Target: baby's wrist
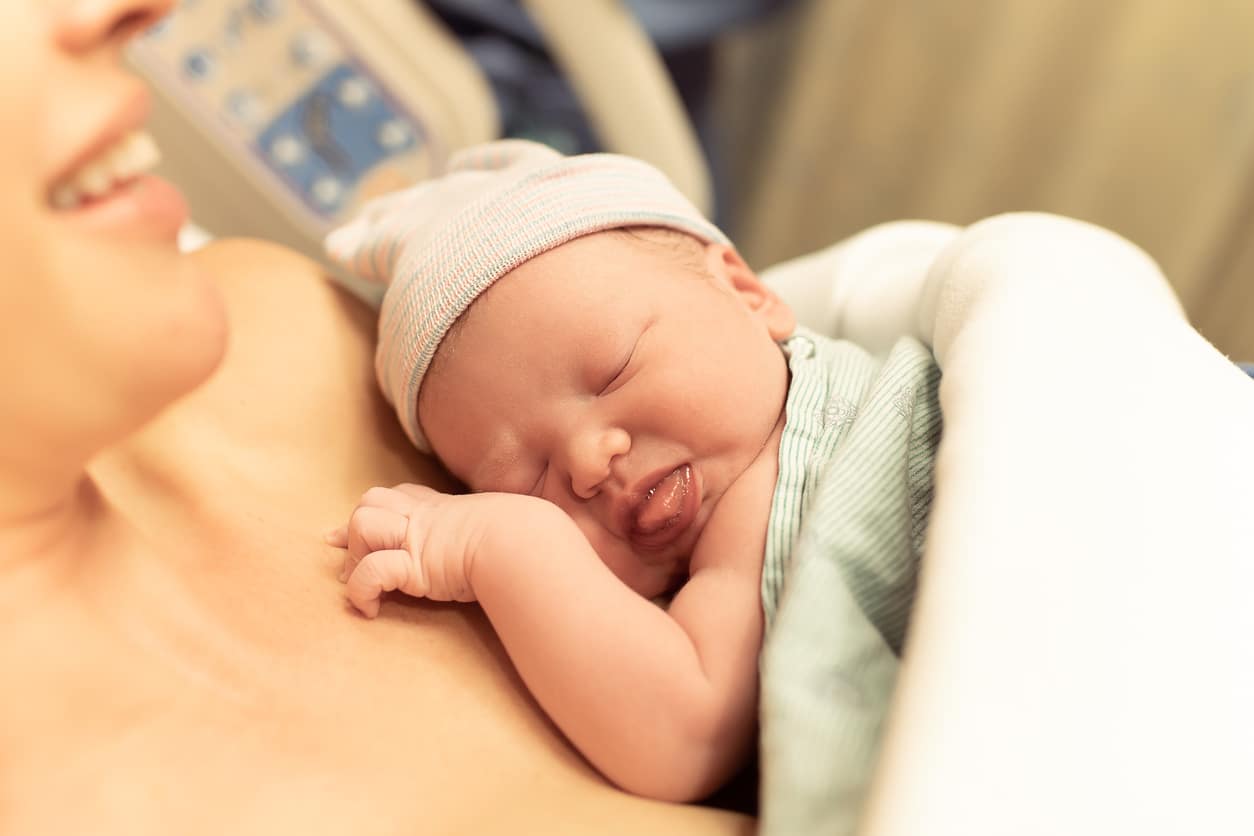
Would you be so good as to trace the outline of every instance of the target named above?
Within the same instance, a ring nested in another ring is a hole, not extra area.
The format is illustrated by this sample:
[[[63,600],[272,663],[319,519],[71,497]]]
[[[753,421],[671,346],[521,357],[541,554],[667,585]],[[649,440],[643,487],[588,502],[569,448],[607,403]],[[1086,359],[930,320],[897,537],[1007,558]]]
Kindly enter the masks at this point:
[[[545,500],[525,495],[501,493],[482,495],[492,503],[484,509],[488,516],[476,542],[470,566],[470,582],[477,592],[485,582],[531,572],[533,562],[538,565],[544,554],[560,549],[562,538],[572,536],[582,537],[572,520],[557,506]]]

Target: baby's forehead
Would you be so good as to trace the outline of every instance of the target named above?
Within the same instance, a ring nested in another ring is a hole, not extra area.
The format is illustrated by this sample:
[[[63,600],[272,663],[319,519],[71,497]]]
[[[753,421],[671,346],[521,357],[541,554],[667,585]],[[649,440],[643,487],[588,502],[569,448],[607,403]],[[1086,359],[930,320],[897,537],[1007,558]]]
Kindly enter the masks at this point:
[[[704,253],[707,246],[705,242],[690,234],[677,230],[660,227],[623,227],[608,231],[610,235],[627,244],[654,255],[672,260],[676,263],[704,272]]]
[[[615,279],[599,282],[593,280],[602,265],[612,274],[615,267],[621,268],[621,259],[614,259],[615,248],[620,256],[625,248],[667,268],[678,268],[680,276],[709,277],[703,258],[705,243],[688,233],[657,227],[622,227],[581,236],[563,243],[516,266],[468,303],[436,347],[430,372],[434,373],[456,355],[468,337],[483,345],[506,345],[526,339],[525,326],[564,323],[568,326],[597,325],[604,312],[583,305],[588,302],[619,302],[627,297],[643,300],[666,295],[666,286],[647,281]],[[494,310],[493,322],[479,322],[488,308]],[[605,257],[599,260],[596,254],[603,249]],[[639,280],[639,272],[631,272],[631,277]],[[591,252],[591,258],[578,258]]]

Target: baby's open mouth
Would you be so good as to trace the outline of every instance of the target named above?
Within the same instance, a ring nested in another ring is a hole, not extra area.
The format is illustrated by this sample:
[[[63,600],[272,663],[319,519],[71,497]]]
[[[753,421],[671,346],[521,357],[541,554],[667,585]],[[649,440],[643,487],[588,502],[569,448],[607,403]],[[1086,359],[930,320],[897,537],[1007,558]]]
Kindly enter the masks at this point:
[[[677,468],[663,478],[647,492],[638,505],[634,521],[634,534],[648,536],[655,535],[678,522],[683,515],[686,507],[686,500],[692,484],[692,468],[686,464]]]

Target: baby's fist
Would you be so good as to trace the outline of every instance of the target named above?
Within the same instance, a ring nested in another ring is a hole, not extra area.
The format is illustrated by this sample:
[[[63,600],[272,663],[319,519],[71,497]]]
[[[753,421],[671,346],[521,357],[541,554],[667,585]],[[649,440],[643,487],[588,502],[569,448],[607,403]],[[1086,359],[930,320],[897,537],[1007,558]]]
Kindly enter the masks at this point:
[[[369,618],[377,615],[383,593],[394,590],[439,601],[472,601],[476,600],[469,578],[475,544],[479,538],[478,519],[472,496],[447,495],[420,485],[402,484],[392,488],[375,487],[365,492],[346,526],[329,534],[327,542],[347,550],[340,576],[352,605]]]

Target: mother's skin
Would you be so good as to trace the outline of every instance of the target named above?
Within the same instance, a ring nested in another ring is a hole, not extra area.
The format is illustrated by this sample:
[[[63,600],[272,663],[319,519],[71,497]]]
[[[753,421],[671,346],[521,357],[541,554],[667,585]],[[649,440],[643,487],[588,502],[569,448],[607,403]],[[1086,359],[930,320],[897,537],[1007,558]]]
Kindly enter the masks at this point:
[[[90,466],[104,506],[150,534],[157,551],[64,566],[61,582],[47,585],[35,601],[0,585],[0,669],[6,671],[0,728],[0,827],[4,832],[407,833],[749,833],[750,822],[718,811],[664,805],[627,796],[607,786],[570,750],[526,694],[477,608],[391,602],[373,624],[352,613],[335,578],[337,555],[320,541],[319,532],[337,523],[367,486],[414,479],[441,485],[443,477],[407,444],[372,383],[373,318],[365,309],[324,281],[316,265],[284,250],[254,241],[213,244],[195,258],[219,279],[231,324],[227,356],[211,380]]]
[[[253,242],[224,242],[189,258],[174,241],[185,210],[156,180],[141,181],[90,207],[68,208],[49,196],[144,118],[146,91],[120,60],[127,39],[168,10],[172,0],[4,0],[0,5],[0,123],[6,128],[0,191],[0,691],[0,834],[334,833],[745,833],[751,823],[723,813],[643,801],[612,790],[569,749],[529,699],[482,617],[473,608],[391,603],[376,624],[353,615],[335,578],[338,555],[320,539],[371,485],[440,478],[404,441],[372,385],[373,316],[327,283],[316,265],[279,248]]]

